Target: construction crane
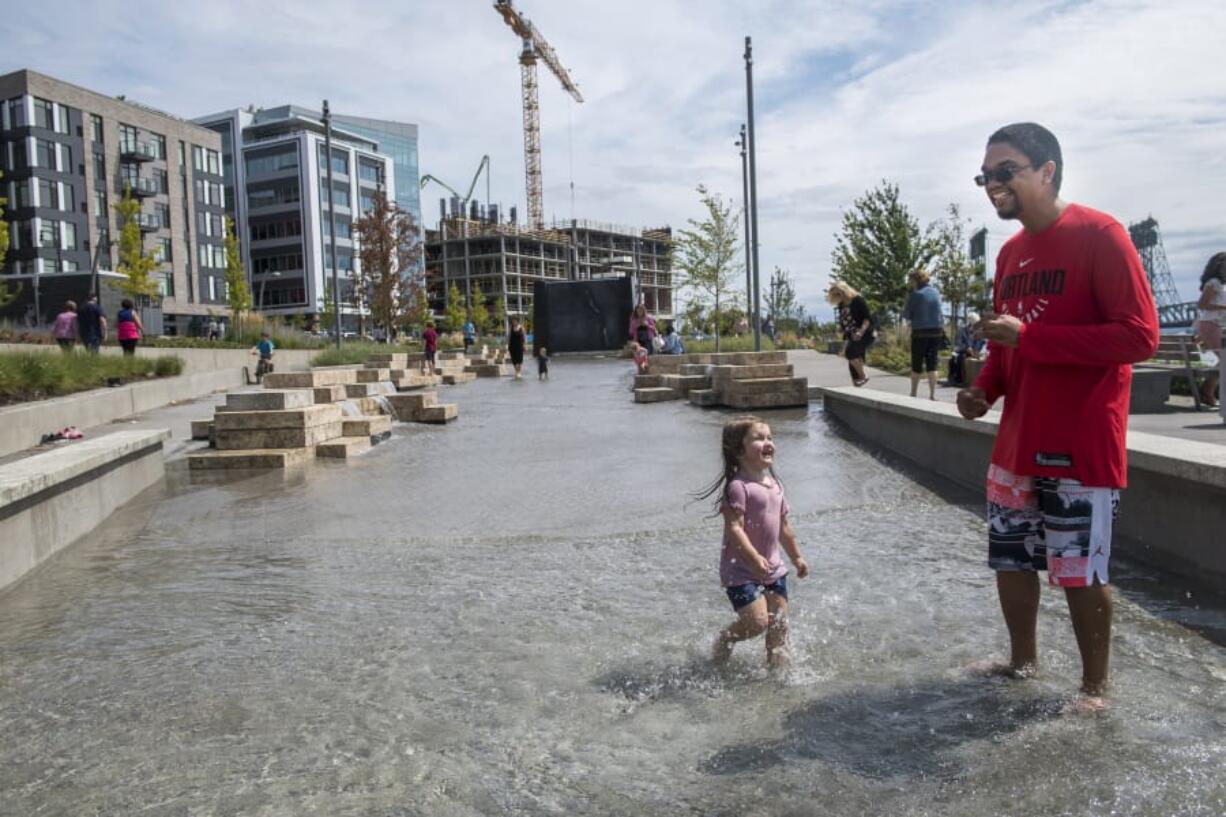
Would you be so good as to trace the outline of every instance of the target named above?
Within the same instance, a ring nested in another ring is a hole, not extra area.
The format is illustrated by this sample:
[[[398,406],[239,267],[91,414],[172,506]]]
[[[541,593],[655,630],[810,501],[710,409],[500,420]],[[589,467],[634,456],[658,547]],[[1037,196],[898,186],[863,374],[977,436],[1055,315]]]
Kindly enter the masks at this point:
[[[489,171],[490,159],[488,155],[484,155],[470,184],[467,191],[463,196],[449,185],[433,175],[426,174],[421,177],[419,189],[424,189],[429,182],[433,182],[449,191],[455,198],[461,200],[461,218],[468,212],[468,205],[476,185],[483,171],[485,172],[487,187],[486,203],[489,204],[490,194],[490,182]]]
[[[568,93],[578,102],[583,103],[583,97],[551,47],[531,22],[513,7],[512,0],[496,0],[494,6],[507,24],[522,40],[522,49],[519,59],[521,70],[525,160],[526,191],[528,211],[528,225],[535,229],[542,229],[544,225],[537,65],[538,59],[544,62]]]

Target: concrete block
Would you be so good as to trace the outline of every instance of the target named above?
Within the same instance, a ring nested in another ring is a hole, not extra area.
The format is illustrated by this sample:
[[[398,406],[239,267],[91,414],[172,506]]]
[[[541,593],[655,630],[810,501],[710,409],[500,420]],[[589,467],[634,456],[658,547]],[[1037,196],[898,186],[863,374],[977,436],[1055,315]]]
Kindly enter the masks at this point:
[[[235,469],[273,469],[286,468],[307,461],[312,454],[312,450],[307,448],[287,449],[237,450],[217,450],[191,454],[187,456],[189,470],[196,471]]]
[[[374,383],[390,380],[390,369],[386,368],[375,368],[368,366],[367,367],[356,371],[356,378],[358,383]]]
[[[311,447],[340,436],[342,431],[341,420],[303,428],[272,428],[253,430],[216,430],[217,447],[220,450],[284,448],[296,448]]]
[[[711,367],[712,380],[716,385],[733,380],[744,380],[768,378],[789,378],[794,374],[791,364],[784,364],[722,365],[718,365]]]
[[[720,397],[718,392],[713,389],[699,389],[690,391],[688,395],[688,399],[690,403],[697,406],[706,407],[716,406],[720,404]]]
[[[231,411],[216,415],[214,420],[217,431],[222,432],[248,430],[308,428],[328,423],[334,423],[342,420],[343,414],[341,407],[336,404],[311,404],[306,407],[282,411]]]
[[[349,398],[354,398],[371,396],[382,393],[377,384],[367,382],[365,383],[353,383],[345,385],[346,396]]]
[[[191,440],[210,440],[214,427],[214,420],[196,420],[191,422]]]
[[[685,375],[709,375],[711,367],[707,364],[687,364],[678,365],[678,374]]]
[[[503,366],[493,363],[482,363],[467,365],[464,371],[477,377],[500,377],[507,374]]]
[[[376,436],[381,438],[391,433],[392,419],[386,415],[378,415],[359,419],[347,419],[342,421],[342,437],[349,437],[365,436],[369,437]]]
[[[415,418],[415,422],[442,424],[455,420],[458,416],[458,409],[456,404],[441,404],[439,405],[426,407],[417,412]]]
[[[347,396],[344,385],[331,385],[318,387],[313,389],[314,400],[316,404],[337,402],[346,399]]]
[[[321,369],[305,372],[272,373],[263,377],[263,383],[266,388],[273,389],[313,389],[318,387],[338,384],[342,385],[356,383],[356,369]]]
[[[328,458],[345,459],[363,453],[372,447],[372,439],[368,436],[346,436],[315,446],[315,456],[322,458]]]
[[[456,385],[472,381],[476,379],[476,375],[462,371],[448,372],[442,375],[442,380],[445,385]]]
[[[365,368],[398,368],[402,369],[407,367],[411,356],[406,353],[382,353],[369,356],[365,364]]]
[[[418,373],[406,373],[398,378],[393,372],[392,381],[398,390],[404,391],[423,388],[433,387],[442,384],[442,379],[440,375],[426,375]]]
[[[288,390],[274,390],[267,389],[260,391],[231,393],[226,396],[226,408],[231,411],[273,411],[305,408],[317,402],[313,391],[304,389]]]
[[[403,421],[410,421],[422,409],[438,405],[436,392],[416,392],[393,395],[389,395],[387,399],[394,410],[396,419]]]
[[[636,374],[634,380],[634,389],[645,388],[658,388],[664,385],[664,374]]]
[[[647,388],[636,388],[634,391],[635,403],[651,403],[674,400],[680,400],[683,396],[680,391],[672,388],[664,387],[651,387]]]

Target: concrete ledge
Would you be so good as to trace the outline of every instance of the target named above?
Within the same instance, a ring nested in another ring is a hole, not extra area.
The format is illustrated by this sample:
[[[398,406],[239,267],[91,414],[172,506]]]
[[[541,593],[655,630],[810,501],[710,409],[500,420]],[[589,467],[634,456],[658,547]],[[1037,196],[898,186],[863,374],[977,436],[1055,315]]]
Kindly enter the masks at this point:
[[[164,475],[163,441],[170,437],[169,430],[122,431],[59,448],[10,463],[0,469],[0,588],[10,585],[58,551],[93,529],[119,507]]]
[[[1123,495],[1116,530],[1122,538],[1118,552],[1195,580],[1226,580],[1226,540],[1221,533],[1226,506],[1226,447],[1137,432],[1128,432],[1129,486]],[[960,417],[955,406],[865,389],[842,387],[823,389],[825,411],[860,436],[911,461],[922,468],[977,491],[982,491],[999,419],[995,412],[973,422]]]

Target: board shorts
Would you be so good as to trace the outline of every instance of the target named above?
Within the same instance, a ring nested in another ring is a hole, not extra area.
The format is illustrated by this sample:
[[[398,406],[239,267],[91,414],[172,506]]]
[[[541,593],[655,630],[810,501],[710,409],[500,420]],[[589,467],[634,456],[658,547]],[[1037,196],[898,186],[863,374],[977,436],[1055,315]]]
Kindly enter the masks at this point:
[[[786,600],[788,596],[787,585],[787,573],[773,583],[763,584],[752,582],[740,585],[726,586],[725,590],[734,610],[737,611],[757,600],[757,598],[767,592],[772,592]]]
[[[924,332],[932,330],[915,330],[912,335],[910,343],[911,372],[918,374],[925,371],[936,372],[937,368],[938,353],[944,338],[943,334],[928,334]]]
[[[989,566],[996,571],[1047,571],[1050,585],[1064,587],[1085,587],[1109,582],[1109,563],[1114,519],[1118,513],[1119,489],[1084,486],[1077,480],[1020,476],[992,464],[989,468],[987,483]]]

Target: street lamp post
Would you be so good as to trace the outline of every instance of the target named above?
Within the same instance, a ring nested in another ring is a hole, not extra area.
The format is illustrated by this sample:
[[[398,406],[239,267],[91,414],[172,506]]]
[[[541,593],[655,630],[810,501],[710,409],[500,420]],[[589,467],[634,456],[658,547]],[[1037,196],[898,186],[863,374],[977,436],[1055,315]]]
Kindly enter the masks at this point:
[[[748,177],[746,126],[742,123],[739,140],[735,144],[740,147],[740,154],[742,163],[744,220],[745,224],[745,250],[747,295],[746,306],[746,313],[750,310],[753,300],[753,283],[752,279],[753,269],[751,261],[751,243]]]
[[[264,297],[265,293],[265,289],[268,277],[278,278],[281,277],[280,271],[274,271],[262,277],[259,299],[259,307],[262,314],[265,309],[265,301]]]
[[[746,36],[744,57],[746,69],[748,122],[748,135],[749,195],[752,225],[753,289],[753,323],[755,351],[761,351],[760,323],[758,319],[760,294],[758,252],[759,244],[759,236],[757,215],[756,166],[756,143],[754,129],[753,80],[752,69],[752,52],[751,37]]]

